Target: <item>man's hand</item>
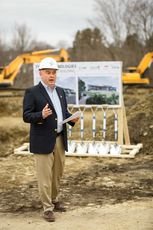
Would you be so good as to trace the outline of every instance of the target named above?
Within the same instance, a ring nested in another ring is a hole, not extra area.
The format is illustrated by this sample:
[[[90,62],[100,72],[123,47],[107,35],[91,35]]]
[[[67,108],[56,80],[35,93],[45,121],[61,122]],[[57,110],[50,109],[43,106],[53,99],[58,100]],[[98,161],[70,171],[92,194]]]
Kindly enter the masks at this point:
[[[51,115],[52,113],[52,111],[49,107],[48,102],[44,108],[43,107],[42,113],[43,119],[44,119]]]
[[[80,118],[75,118],[70,121],[76,123],[79,119]]]

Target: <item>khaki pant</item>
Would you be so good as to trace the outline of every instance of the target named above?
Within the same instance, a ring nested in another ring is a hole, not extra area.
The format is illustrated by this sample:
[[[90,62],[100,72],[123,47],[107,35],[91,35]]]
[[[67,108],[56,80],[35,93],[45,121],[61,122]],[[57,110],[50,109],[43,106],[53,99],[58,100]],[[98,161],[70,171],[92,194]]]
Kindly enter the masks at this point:
[[[42,201],[44,211],[53,210],[53,206],[52,202],[54,202],[58,201],[59,185],[63,172],[65,159],[65,152],[62,139],[62,136],[57,136],[56,141],[55,147],[53,153],[47,154],[35,154],[36,158],[36,170],[38,183],[38,187],[41,201]]]

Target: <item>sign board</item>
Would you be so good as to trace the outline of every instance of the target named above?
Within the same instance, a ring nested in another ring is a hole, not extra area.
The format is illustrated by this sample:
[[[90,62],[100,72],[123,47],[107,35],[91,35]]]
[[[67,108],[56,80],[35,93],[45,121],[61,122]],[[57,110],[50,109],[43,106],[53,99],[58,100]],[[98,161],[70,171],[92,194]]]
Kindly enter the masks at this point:
[[[120,107],[122,99],[121,100],[122,94],[122,63],[117,61],[113,62],[59,62],[58,65],[59,69],[57,72],[57,79],[56,84],[64,89],[66,94],[68,104],[85,105],[108,105],[116,107]],[[34,63],[34,84],[36,84],[40,81],[39,70],[39,63]]]

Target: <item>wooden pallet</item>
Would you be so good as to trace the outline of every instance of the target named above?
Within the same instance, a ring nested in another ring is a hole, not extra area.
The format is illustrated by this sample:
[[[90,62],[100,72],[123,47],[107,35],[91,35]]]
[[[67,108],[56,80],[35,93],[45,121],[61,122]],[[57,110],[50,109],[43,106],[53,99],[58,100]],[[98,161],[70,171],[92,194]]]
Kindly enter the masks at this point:
[[[105,154],[101,154],[89,153],[91,154],[86,153],[82,154],[76,152],[69,154],[71,153],[65,152],[66,156],[73,156],[78,157],[76,156],[83,157],[100,157],[123,158],[134,158],[138,152],[142,149],[143,146],[142,143],[140,143],[136,145],[121,145],[122,153],[117,155]],[[22,155],[20,156],[27,155],[33,155],[29,150],[29,143],[24,143],[23,145],[18,148],[14,149],[14,154],[17,155]],[[80,141],[76,141],[76,143],[80,143]],[[89,143],[89,141],[85,141],[85,143]],[[98,143],[98,141],[95,142]],[[111,143],[112,145],[112,142]]]

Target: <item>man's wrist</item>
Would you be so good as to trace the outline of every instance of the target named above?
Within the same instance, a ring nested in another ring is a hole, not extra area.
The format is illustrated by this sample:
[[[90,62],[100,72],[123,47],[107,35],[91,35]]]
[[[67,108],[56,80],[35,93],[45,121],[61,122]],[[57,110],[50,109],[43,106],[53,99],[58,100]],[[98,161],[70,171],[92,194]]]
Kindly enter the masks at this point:
[[[45,119],[46,118],[43,112],[42,113],[42,118]]]

